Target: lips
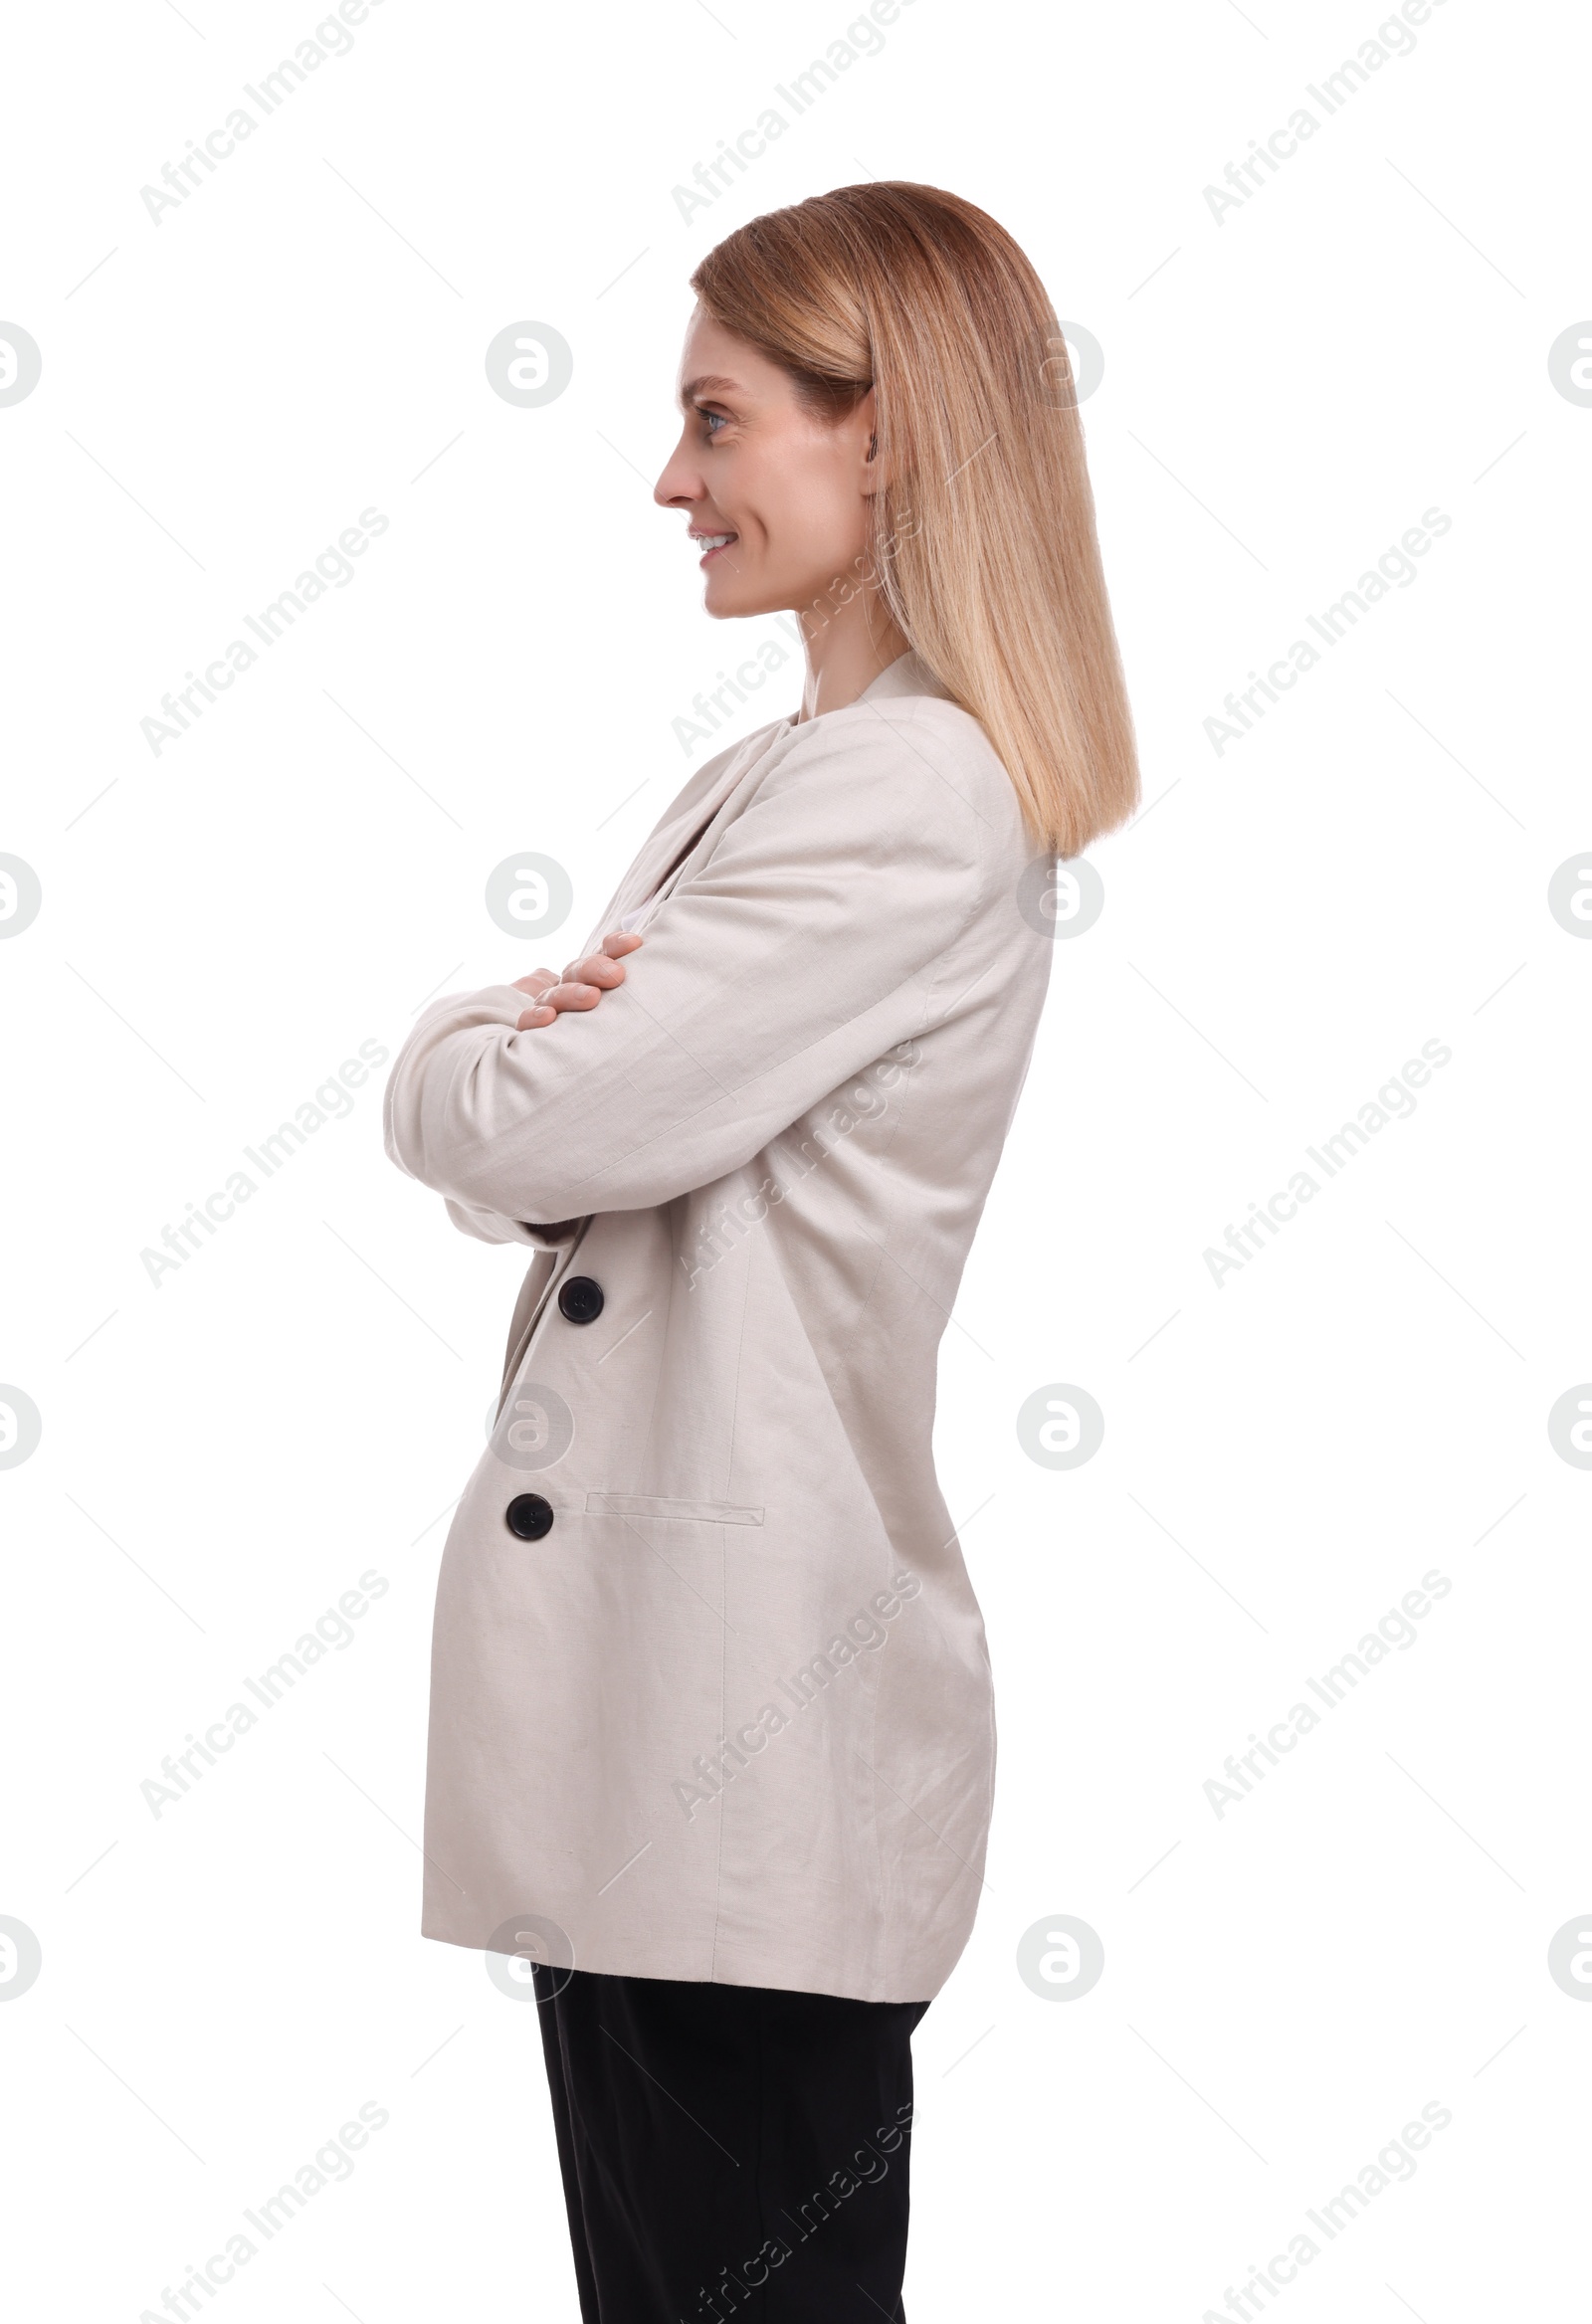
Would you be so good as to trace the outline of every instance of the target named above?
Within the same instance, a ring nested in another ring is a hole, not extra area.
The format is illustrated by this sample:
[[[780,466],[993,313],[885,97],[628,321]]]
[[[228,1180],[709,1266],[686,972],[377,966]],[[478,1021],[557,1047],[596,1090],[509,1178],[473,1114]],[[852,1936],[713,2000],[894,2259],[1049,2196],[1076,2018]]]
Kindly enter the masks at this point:
[[[732,531],[714,532],[693,528],[689,534],[690,539],[704,552],[698,561],[703,566],[733,543],[739,536]]]

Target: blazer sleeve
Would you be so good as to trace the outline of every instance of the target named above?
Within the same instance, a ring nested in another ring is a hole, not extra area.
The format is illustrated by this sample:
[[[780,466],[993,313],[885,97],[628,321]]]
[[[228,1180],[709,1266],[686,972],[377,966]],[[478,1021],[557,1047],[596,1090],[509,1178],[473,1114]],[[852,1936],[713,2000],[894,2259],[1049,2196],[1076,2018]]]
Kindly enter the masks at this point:
[[[833,1089],[897,1043],[925,1031],[955,992],[950,953],[978,910],[988,825],[960,737],[918,697],[833,714],[790,745],[701,866],[659,906],[625,977],[591,1012],[561,1014],[548,1028],[513,1031],[528,997],[508,984],[438,1000],[420,1017],[394,1062],[383,1100],[386,1149],[399,1168],[445,1195],[457,1223],[487,1240],[540,1241],[590,1214],[656,1206],[732,1172]],[[974,721],[951,711],[966,727],[1009,789]]]
[[[541,1250],[562,1250],[573,1241],[582,1221],[575,1219],[541,1225],[519,1221],[479,1206],[448,1199],[445,1206],[454,1225],[473,1238],[495,1245],[517,1243]],[[529,996],[520,995],[522,1006]]]

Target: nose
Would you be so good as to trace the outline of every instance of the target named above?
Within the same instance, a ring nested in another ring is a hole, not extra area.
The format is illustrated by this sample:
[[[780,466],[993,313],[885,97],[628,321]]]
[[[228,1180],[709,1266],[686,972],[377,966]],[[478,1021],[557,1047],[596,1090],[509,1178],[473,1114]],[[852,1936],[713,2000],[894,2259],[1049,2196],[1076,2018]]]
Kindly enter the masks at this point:
[[[654,485],[653,496],[657,504],[664,507],[689,508],[704,498],[705,488],[695,462],[690,458],[690,450],[683,430],[682,438]]]

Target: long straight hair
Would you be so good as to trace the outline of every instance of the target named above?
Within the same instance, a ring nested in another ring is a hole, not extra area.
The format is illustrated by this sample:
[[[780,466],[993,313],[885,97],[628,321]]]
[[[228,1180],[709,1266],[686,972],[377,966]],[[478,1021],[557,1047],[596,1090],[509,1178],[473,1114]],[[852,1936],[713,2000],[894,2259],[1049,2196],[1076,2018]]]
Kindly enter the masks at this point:
[[[900,631],[956,701],[982,723],[1016,790],[1028,828],[1040,846],[1069,858],[1134,812],[1140,788],[1131,720],[1101,566],[1076,391],[1064,338],[1037,273],[1005,229],[972,204],[934,187],[888,181],[842,188],[750,221],[721,242],[692,275],[692,287],[712,317],[791,373],[805,402],[838,420],[874,388],[883,485],[872,501],[871,574]]]

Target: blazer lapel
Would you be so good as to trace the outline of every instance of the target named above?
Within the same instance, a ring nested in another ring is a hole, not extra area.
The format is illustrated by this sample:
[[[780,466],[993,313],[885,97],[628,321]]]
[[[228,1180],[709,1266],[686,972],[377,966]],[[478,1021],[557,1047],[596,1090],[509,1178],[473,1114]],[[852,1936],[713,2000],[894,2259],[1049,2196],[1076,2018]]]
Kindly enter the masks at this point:
[[[648,838],[607,906],[585,949],[598,944],[630,914],[639,914],[634,926],[639,930],[686,873],[701,849],[720,827],[738,789],[773,747],[795,730],[795,717],[788,717],[752,734],[720,760],[703,767]],[[918,656],[908,651],[892,664],[866,688],[861,700],[908,694],[946,695],[947,690]]]
[[[687,804],[661,824],[643,848],[608,911],[604,935],[628,914],[645,906],[647,919],[677,883],[708,838],[740,785],[789,729],[789,717],[770,730],[759,730],[736,747],[703,791],[688,797]]]
[[[738,791],[771,750],[796,731],[796,718],[789,716],[770,731],[751,737],[731,758],[706,795],[670,823],[656,857],[650,846],[646,853],[648,877],[627,900],[626,911],[646,901],[648,917],[687,872],[704,845],[720,831]],[[948,699],[947,690],[918,656],[908,650],[890,665],[867,686],[859,701],[926,693]],[[678,864],[674,859],[685,842],[694,817],[697,826],[695,838]]]

